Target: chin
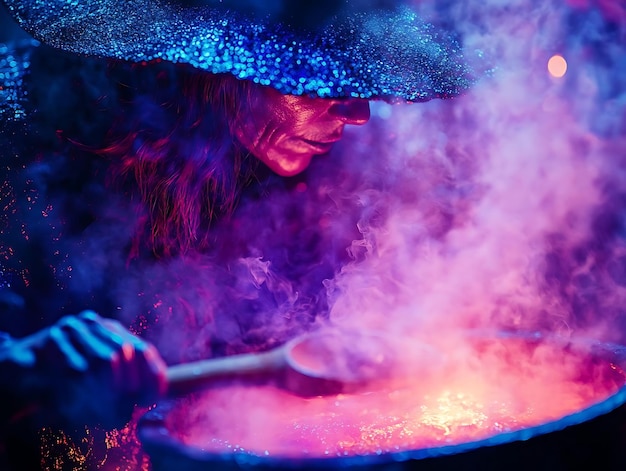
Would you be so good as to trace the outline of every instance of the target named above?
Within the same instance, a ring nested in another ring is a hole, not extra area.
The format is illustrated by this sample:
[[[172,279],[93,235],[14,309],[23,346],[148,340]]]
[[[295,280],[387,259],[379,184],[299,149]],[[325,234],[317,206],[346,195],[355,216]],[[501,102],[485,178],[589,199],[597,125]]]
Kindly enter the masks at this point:
[[[299,155],[296,157],[290,157],[288,158],[282,157],[278,159],[268,160],[261,159],[273,172],[280,176],[287,177],[294,176],[306,170],[309,166],[313,155],[306,154],[308,155]]]

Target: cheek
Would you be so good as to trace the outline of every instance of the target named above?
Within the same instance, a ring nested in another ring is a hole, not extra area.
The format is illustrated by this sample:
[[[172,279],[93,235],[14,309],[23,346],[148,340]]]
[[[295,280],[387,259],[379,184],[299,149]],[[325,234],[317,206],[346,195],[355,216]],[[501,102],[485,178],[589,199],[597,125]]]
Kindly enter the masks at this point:
[[[237,139],[244,147],[255,155],[270,146],[276,137],[276,132],[279,125],[273,118],[273,113],[269,113],[267,109],[263,110],[258,107],[251,107],[246,112],[239,115],[235,121],[234,130],[234,134]]]
[[[253,126],[254,130],[253,135],[255,135],[259,145],[264,146],[277,144],[285,134],[289,134],[295,127],[298,120],[298,116],[292,113],[278,102],[266,100],[268,101],[261,101],[255,108],[251,115],[254,120]]]
[[[251,107],[247,117],[242,117],[241,122],[246,124],[239,127],[240,131],[237,136],[240,141],[253,155],[263,162],[274,172],[283,176],[292,176],[304,171],[309,165],[312,157],[318,152],[308,144],[301,139],[306,138],[308,130],[317,122],[327,109],[326,102],[285,95],[281,95],[276,92],[271,91],[258,97]]]
[[[268,121],[273,129],[279,134],[285,137],[302,137],[302,132],[319,120],[326,110],[327,106],[323,100],[315,100],[307,98],[287,95],[279,95],[270,100],[265,103],[265,110]]]

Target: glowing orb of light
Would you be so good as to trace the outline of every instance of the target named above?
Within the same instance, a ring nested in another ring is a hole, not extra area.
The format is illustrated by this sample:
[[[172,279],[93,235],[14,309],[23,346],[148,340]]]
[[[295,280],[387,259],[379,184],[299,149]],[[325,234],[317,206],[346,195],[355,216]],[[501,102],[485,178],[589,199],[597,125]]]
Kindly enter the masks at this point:
[[[551,57],[548,62],[548,71],[550,75],[556,78],[560,78],[564,76],[567,70],[567,63],[563,56],[557,54]]]

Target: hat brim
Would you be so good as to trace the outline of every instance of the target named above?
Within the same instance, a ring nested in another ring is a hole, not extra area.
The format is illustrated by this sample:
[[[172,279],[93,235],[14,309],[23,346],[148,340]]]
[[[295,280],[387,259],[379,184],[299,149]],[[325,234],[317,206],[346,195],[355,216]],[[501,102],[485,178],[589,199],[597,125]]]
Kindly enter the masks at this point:
[[[371,11],[351,14],[317,31],[292,30],[284,25],[247,17],[240,12],[222,11],[206,7],[185,8],[154,0],[90,0],[69,2],[62,0],[44,2],[29,0],[3,0],[21,26],[38,40],[50,46],[81,54],[139,62],[161,60],[186,64],[214,74],[229,73],[239,78],[270,86],[286,94],[340,97],[380,98],[388,100],[419,101],[456,96],[470,87],[476,78],[460,45],[452,36],[423,21],[412,11],[404,7],[391,11]]]

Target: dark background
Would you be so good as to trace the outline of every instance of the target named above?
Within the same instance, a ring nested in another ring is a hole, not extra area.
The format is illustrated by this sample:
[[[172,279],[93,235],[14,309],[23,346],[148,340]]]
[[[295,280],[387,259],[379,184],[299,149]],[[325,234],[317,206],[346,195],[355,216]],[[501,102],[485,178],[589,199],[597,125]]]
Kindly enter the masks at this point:
[[[4,5],[0,5],[0,43],[8,42],[13,39],[25,38],[28,37],[17,25],[13,19],[10,16],[7,10]]]

